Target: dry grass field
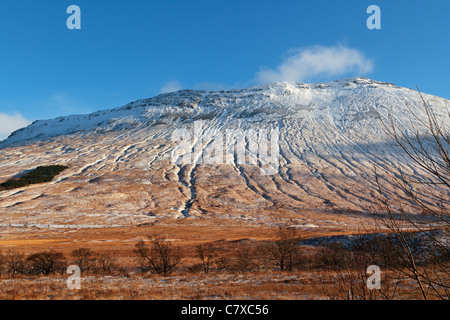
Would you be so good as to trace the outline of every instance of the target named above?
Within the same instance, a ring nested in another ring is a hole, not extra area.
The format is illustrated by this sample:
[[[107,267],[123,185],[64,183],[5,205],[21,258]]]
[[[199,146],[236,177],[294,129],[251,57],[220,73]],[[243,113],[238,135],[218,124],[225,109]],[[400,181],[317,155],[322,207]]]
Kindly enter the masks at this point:
[[[262,226],[248,225],[230,220],[213,221],[207,220],[200,222],[196,219],[181,219],[179,220],[168,220],[162,223],[137,227],[70,230],[50,230],[7,228],[0,228],[0,246],[2,254],[20,253],[27,255],[37,252],[52,250],[64,253],[68,257],[73,250],[80,248],[88,248],[96,252],[111,252],[117,259],[122,269],[118,274],[108,275],[89,275],[82,278],[82,289],[78,291],[68,290],[66,282],[68,275],[34,276],[21,275],[14,277],[3,275],[0,281],[0,299],[7,299],[305,299],[317,296],[309,285],[311,274],[305,273],[289,273],[266,271],[239,273],[222,272],[207,274],[200,272],[192,272],[188,267],[200,263],[194,250],[197,245],[205,243],[214,243],[222,257],[232,255],[235,249],[242,244],[254,245],[274,238],[277,229]],[[176,247],[181,249],[183,258],[178,269],[171,275],[158,275],[140,272],[133,250],[137,241],[147,239],[147,235],[162,235]],[[305,238],[323,235],[317,232],[305,231],[298,235]]]
[[[54,229],[50,230],[7,228],[0,229],[0,246],[2,255],[19,254],[30,255],[34,253],[52,250],[63,253],[68,259],[65,264],[71,264],[70,256],[72,251],[81,248],[88,248],[98,254],[109,253],[114,257],[117,268],[109,274],[97,274],[90,272],[81,275],[81,290],[72,290],[67,287],[68,274],[63,271],[49,275],[38,275],[20,274],[13,276],[3,273],[0,277],[0,299],[5,300],[321,300],[354,298],[359,299],[386,299],[380,292],[365,292],[364,296],[346,297],[346,292],[342,292],[341,274],[333,274],[327,269],[311,267],[311,258],[320,251],[320,247],[305,244],[299,247],[301,266],[291,271],[281,271],[266,267],[258,267],[248,271],[231,271],[220,267],[220,261],[231,258],[243,247],[253,249],[252,254],[256,254],[261,244],[276,239],[278,229],[253,225],[247,225],[231,220],[212,221],[207,219],[200,221],[196,219],[168,220],[157,224],[134,227],[73,230]],[[164,236],[166,241],[181,251],[181,261],[172,273],[164,275],[141,270],[136,256],[133,251],[138,240],[146,240],[148,235]],[[400,280],[391,275],[383,274],[383,294],[392,294],[395,286],[395,298],[408,299],[420,298],[420,294],[408,278]],[[207,243],[213,244],[217,254],[211,271],[206,274],[198,267],[201,263],[196,253],[196,246]],[[310,239],[333,235],[339,236],[352,234],[340,231],[328,232],[315,230],[296,230],[297,240]],[[355,292],[365,285],[366,274],[362,279],[359,273],[351,280],[357,282]]]

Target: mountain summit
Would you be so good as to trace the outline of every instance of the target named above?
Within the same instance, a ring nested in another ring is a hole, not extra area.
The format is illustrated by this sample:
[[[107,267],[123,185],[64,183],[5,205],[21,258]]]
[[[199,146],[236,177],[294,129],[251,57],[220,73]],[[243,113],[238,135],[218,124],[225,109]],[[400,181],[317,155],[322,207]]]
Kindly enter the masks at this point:
[[[12,133],[9,138],[0,144],[0,148],[17,144],[46,139],[64,135],[94,133],[98,134],[114,131],[134,130],[158,124],[169,124],[221,117],[251,121],[304,120],[308,118],[321,118],[328,117],[341,128],[353,127],[368,120],[377,118],[378,114],[390,113],[400,118],[404,116],[405,106],[412,107],[414,112],[423,112],[419,94],[413,90],[394,86],[390,83],[376,81],[359,77],[315,84],[291,83],[275,83],[243,89],[220,91],[183,90],[133,102],[119,108],[95,112],[87,115],[76,115],[35,122],[29,126]],[[426,95],[428,101],[442,105],[444,99]]]

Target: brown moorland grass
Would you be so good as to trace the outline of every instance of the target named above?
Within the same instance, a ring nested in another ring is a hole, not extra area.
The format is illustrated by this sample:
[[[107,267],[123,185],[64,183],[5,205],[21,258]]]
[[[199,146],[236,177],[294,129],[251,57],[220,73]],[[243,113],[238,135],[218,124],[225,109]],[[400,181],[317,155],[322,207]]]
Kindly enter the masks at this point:
[[[129,275],[103,276],[88,276],[82,277],[81,290],[69,290],[66,285],[67,277],[61,275],[30,277],[20,276],[12,279],[0,278],[0,300],[315,300],[346,299],[345,294],[338,291],[339,286],[335,285],[334,280],[329,279],[326,284],[319,281],[316,272],[306,271],[284,272],[268,272],[256,273],[233,273],[225,272],[205,274],[201,273],[193,274],[173,274],[165,276],[138,273]],[[402,279],[399,283],[392,281],[391,285],[396,285],[396,299],[407,299],[412,300],[421,298],[420,293],[414,288],[414,284],[409,279]],[[375,299],[383,299],[379,294],[374,294]],[[321,286],[328,285],[326,292]]]
[[[132,250],[137,241],[146,239],[148,235],[161,235],[174,244],[188,250],[199,244],[210,242],[237,242],[246,240],[261,241],[273,239],[277,231],[277,227],[246,224],[230,220],[222,219],[208,220],[188,219],[172,220],[168,219],[152,225],[146,225],[135,227],[102,228],[92,229],[57,229],[17,228],[0,228],[0,250],[4,252],[11,250],[25,253],[45,249],[52,249],[66,253],[81,247],[87,247],[93,250]],[[355,230],[321,230],[312,229],[299,230],[298,235],[303,239],[325,236],[354,234]]]
[[[180,299],[184,300],[203,299],[279,299],[283,300],[296,299],[326,299],[342,297],[342,292],[332,292],[340,286],[334,286],[332,277],[322,282],[320,269],[300,267],[290,272],[282,272],[264,268],[253,268],[251,272],[230,271],[219,267],[219,258],[233,258],[239,249],[245,247],[256,251],[259,245],[275,238],[278,230],[274,227],[244,224],[225,220],[217,221],[189,219],[168,220],[152,225],[136,227],[69,230],[4,228],[0,228],[0,253],[4,255],[11,253],[21,253],[26,255],[49,250],[61,252],[71,261],[70,255],[72,251],[81,248],[88,248],[97,253],[112,253],[119,268],[109,275],[89,273],[82,275],[82,287],[80,291],[67,289],[67,274],[58,274],[46,276],[18,275],[11,278],[4,274],[0,276],[0,299],[20,299],[35,300],[58,299],[120,299],[124,300],[145,299],[163,300]],[[171,275],[158,275],[142,272],[133,253],[133,249],[139,240],[146,240],[148,235],[162,235],[175,246],[181,249],[183,256],[180,264]],[[210,273],[205,274],[195,267],[202,263],[196,254],[196,245],[210,243],[217,249],[217,256]],[[299,239],[303,239],[334,235],[350,235],[355,231],[306,229],[297,232]],[[413,289],[411,284],[404,279],[399,286],[397,298],[415,299],[420,297]],[[301,246],[302,259],[306,262],[317,252],[317,248],[310,246]],[[323,285],[327,285],[327,290],[323,290]]]

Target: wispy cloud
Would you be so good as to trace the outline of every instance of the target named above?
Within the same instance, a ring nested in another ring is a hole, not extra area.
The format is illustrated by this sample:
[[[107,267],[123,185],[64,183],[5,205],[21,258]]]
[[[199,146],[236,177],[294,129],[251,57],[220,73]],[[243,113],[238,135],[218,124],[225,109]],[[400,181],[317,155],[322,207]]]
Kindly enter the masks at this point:
[[[316,45],[310,47],[290,49],[285,55],[281,64],[274,69],[266,68],[261,68],[257,73],[255,79],[256,83],[285,82],[301,82],[313,80],[318,77],[330,78],[350,74],[354,76],[358,76],[369,73],[374,70],[374,63],[363,55],[359,50],[340,45],[327,47],[327,46]]]
[[[172,80],[168,82],[160,89],[160,93],[167,93],[177,91],[182,89],[183,87],[181,83],[179,81],[175,80]]]
[[[0,113],[0,140],[2,140],[6,138],[13,132],[30,124],[31,122],[23,117],[20,113],[16,113],[12,115],[4,113]]]
[[[195,84],[189,88],[200,90],[206,90],[217,91],[240,87],[246,87],[257,84],[261,84],[277,82],[297,82],[335,80],[339,77],[344,76],[361,76],[370,73],[374,70],[375,66],[373,61],[365,56],[360,50],[342,45],[328,46],[317,45],[298,48],[293,48],[289,50],[282,56],[282,60],[278,66],[274,68],[263,67],[255,74],[254,78],[246,81],[237,83],[233,86],[210,82],[207,81]],[[177,80],[170,80],[160,89],[160,93],[165,93],[177,91],[184,88],[182,84]]]

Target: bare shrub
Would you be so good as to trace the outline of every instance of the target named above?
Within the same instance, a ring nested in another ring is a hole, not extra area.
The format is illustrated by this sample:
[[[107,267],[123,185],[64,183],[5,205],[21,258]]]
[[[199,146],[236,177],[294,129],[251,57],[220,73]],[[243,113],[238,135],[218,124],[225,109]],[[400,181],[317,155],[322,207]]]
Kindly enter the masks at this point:
[[[223,270],[231,272],[238,272],[243,273],[252,271],[256,270],[259,266],[258,261],[258,257],[253,248],[248,245],[240,245],[237,249],[233,250],[233,255],[229,257],[221,257],[217,259],[217,266],[218,270]]]
[[[79,267],[81,272],[84,273],[90,271],[95,265],[95,254],[91,249],[87,248],[78,248],[80,249],[73,250],[71,253],[71,257],[73,258],[73,262],[71,262]]]
[[[105,252],[96,255],[95,264],[95,265],[94,269],[97,274],[112,274],[118,269],[117,258],[115,257],[113,252],[107,251],[109,252]]]
[[[383,276],[382,287],[375,289],[368,288],[367,281],[368,277],[367,268],[372,265],[380,267],[379,263],[383,257],[384,248],[378,246],[380,239],[385,239],[377,236],[360,234],[353,237],[352,242],[345,245],[339,242],[334,242],[326,246],[319,249],[316,262],[319,269],[318,273],[318,286],[316,283],[316,288],[330,299],[335,300],[377,300],[382,299],[389,300],[394,299],[397,295],[397,289],[400,283],[400,280],[397,273],[393,278],[392,273],[382,272]],[[388,262],[391,266],[394,262],[389,259]]]
[[[9,252],[6,256],[5,266],[6,272],[10,277],[13,277],[19,274],[23,274],[25,270],[25,257],[23,254],[13,253]]]
[[[159,274],[167,274],[171,273],[181,260],[181,255],[178,249],[175,247],[163,237],[148,236],[150,244],[148,244],[142,240],[138,242],[135,246],[134,252],[137,256],[140,262],[141,267]]]
[[[236,251],[235,256],[233,260],[233,268],[234,270],[242,273],[250,271],[252,271],[256,266],[255,254],[251,247],[245,246],[240,246]]]
[[[297,232],[295,229],[287,227],[281,227],[277,230],[276,239],[264,244],[260,247],[260,258],[263,264],[268,264],[280,271],[292,271],[301,261],[300,257],[299,242]]]
[[[217,256],[217,250],[213,245],[212,243],[205,243],[207,244],[203,244],[196,246],[196,250],[197,256],[201,261],[203,269],[203,271],[206,275],[211,270],[212,264],[214,260]]]
[[[37,275],[41,274],[46,275],[54,274],[58,272],[63,272],[66,267],[66,259],[62,253],[51,250],[52,251],[45,251],[36,253],[29,256],[26,258],[28,272],[33,275]]]

